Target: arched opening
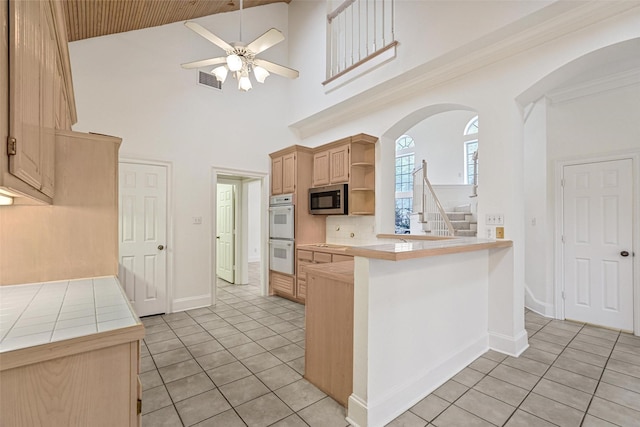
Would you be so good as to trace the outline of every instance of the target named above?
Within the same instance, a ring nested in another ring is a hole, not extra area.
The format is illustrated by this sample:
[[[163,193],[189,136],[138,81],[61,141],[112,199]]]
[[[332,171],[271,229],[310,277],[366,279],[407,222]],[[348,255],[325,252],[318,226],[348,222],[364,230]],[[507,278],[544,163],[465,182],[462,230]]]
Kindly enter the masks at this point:
[[[452,104],[440,104],[423,108],[404,118],[385,133],[381,139],[381,185],[379,230],[389,230],[392,223],[394,234],[436,235],[433,225],[442,220],[436,218],[423,201],[423,164],[426,164],[426,176],[435,196],[450,220],[456,235],[476,235],[475,217],[477,202],[475,198],[474,182],[469,182],[469,173],[473,179],[477,179],[474,156],[479,141],[477,112],[467,106]],[[386,185],[391,180],[392,186]],[[388,200],[395,200],[392,205]],[[387,208],[391,204],[393,210]]]

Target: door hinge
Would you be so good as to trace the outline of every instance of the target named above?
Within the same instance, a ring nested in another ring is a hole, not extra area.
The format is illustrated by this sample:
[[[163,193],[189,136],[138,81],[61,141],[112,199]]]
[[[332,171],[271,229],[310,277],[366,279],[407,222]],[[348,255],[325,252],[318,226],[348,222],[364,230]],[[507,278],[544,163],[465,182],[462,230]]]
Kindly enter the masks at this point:
[[[141,414],[142,408],[142,401],[141,399],[137,399],[137,414]]]
[[[562,290],[561,295],[561,296],[564,301],[565,297],[565,292],[563,291]]]
[[[17,142],[16,138],[12,137],[8,137],[7,144],[7,154],[10,155],[16,155],[17,153]]]
[[[564,243],[565,243],[565,238],[563,234],[561,237],[561,242]]]
[[[565,185],[565,180],[563,179],[561,179],[561,187],[564,187]]]

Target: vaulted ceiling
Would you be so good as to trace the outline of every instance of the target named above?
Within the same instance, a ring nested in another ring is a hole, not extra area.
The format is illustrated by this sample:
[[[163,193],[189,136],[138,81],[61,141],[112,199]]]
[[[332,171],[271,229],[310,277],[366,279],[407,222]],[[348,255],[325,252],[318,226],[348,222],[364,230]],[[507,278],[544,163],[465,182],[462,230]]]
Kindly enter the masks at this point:
[[[239,10],[240,0],[65,0],[63,3],[69,41],[73,41],[134,30],[152,27],[214,14]],[[247,8],[280,2],[288,3],[292,0],[243,0],[243,8]]]

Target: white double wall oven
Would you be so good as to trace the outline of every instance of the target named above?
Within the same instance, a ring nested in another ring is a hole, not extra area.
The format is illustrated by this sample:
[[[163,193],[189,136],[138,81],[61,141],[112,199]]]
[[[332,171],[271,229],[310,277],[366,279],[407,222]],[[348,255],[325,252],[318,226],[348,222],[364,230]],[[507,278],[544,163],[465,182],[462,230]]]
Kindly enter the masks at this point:
[[[269,247],[269,254],[270,270],[280,272],[286,274],[294,274],[295,243],[294,238],[294,213],[293,194],[285,194],[271,197],[269,211],[269,228],[270,232]]]

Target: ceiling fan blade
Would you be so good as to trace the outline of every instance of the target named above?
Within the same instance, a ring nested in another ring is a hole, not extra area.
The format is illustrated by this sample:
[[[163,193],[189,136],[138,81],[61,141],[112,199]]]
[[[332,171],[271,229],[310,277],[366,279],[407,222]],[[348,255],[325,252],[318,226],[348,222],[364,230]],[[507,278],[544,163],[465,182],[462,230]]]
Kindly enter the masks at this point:
[[[226,63],[226,57],[218,57],[202,60],[181,64],[182,68],[189,69],[198,68],[213,65]]]
[[[209,31],[200,25],[194,22],[187,21],[184,25],[208,40],[217,46],[226,51],[233,50],[232,46]]]
[[[279,43],[285,39],[284,35],[278,29],[272,28],[257,38],[246,47],[250,51],[255,54],[257,54]]]
[[[299,71],[268,61],[256,58],[254,60],[254,64],[263,68],[270,72],[292,79],[299,77]]]

